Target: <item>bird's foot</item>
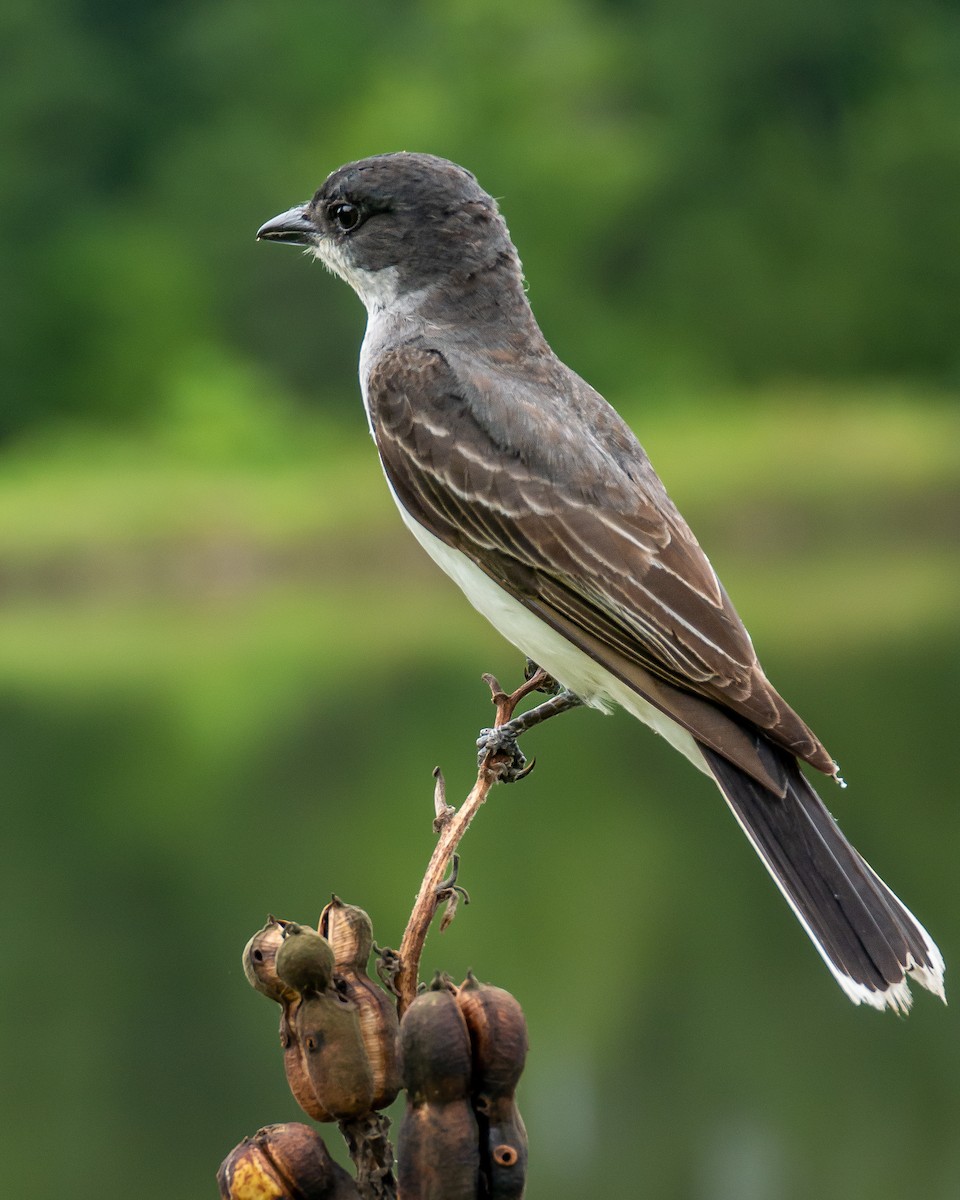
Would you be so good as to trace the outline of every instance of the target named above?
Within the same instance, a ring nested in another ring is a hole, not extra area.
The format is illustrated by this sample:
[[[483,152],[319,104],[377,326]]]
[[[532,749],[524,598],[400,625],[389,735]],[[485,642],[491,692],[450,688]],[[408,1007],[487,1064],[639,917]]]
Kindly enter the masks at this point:
[[[478,766],[490,765],[495,767],[499,781],[507,783],[516,782],[528,775],[535,765],[535,760],[527,761],[519,746],[517,739],[521,730],[512,729],[512,721],[498,727],[482,729],[476,743],[478,748]]]
[[[521,734],[548,719],[572,708],[580,706],[584,703],[575,693],[565,689],[561,689],[549,699],[531,709],[491,729],[483,729],[477,741],[478,751],[478,762],[481,767],[492,757],[504,760],[503,765],[497,764],[502,782],[515,782],[529,774],[536,760],[527,761],[520,750],[517,740]]]

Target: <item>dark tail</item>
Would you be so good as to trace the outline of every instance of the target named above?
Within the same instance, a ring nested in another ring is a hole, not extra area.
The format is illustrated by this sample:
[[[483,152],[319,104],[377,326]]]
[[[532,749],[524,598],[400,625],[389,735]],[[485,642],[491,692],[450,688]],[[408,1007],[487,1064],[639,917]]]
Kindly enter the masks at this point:
[[[854,1003],[906,1013],[912,1003],[908,977],[944,999],[944,963],[940,951],[921,925],[848,842],[791,755],[768,745],[762,749],[776,757],[778,772],[785,781],[785,795],[781,798],[712,750],[700,744],[704,758],[736,818],[841,987]]]

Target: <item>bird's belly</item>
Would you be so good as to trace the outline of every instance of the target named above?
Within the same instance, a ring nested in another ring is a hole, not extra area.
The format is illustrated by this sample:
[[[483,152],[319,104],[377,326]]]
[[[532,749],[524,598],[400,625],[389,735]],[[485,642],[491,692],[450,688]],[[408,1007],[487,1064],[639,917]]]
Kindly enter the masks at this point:
[[[497,584],[463,553],[447,545],[414,519],[393,495],[405,523],[429,555],[454,580],[477,610],[513,645],[588,704],[605,711],[619,705],[652,728],[704,772],[710,773],[693,737],[682,727],[548,625]]]

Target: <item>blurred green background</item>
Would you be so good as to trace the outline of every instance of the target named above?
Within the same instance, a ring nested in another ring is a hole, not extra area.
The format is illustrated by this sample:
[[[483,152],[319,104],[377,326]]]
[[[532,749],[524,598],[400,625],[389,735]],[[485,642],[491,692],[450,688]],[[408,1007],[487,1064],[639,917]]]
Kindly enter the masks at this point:
[[[522,665],[422,555],[396,519],[366,432],[354,377],[363,313],[352,294],[294,253],[253,242],[262,221],[304,198],[342,161],[392,149],[428,150],[464,162],[498,198],[523,256],[533,304],[554,347],[630,419],[734,596],[773,679],[837,755],[850,788],[826,796],[847,831],[957,962],[957,552],[960,235],[960,28],[956,6],[934,0],[726,0],[456,0],[419,2],[8,0],[0,13],[0,337],[0,673],[4,919],[12,939],[1,988],[3,1193],[40,1199],[211,1197],[218,1161],[246,1132],[299,1114],[283,1083],[274,1010],[243,981],[239,950],[268,913],[313,920],[332,890],[370,910],[380,942],[397,945],[432,843],[432,767],[440,763],[456,800],[472,782],[474,735],[491,716],[481,671],[516,683]],[[958,1015],[922,994],[908,1022],[847,1004],[704,778],[630,719],[578,712],[528,737],[540,766],[522,787],[497,790],[464,842],[462,876],[475,902],[428,944],[424,968],[476,973],[513,990],[528,1012],[532,1049],[520,1096],[532,1141],[529,1200],[600,1196],[743,1200],[960,1195]]]

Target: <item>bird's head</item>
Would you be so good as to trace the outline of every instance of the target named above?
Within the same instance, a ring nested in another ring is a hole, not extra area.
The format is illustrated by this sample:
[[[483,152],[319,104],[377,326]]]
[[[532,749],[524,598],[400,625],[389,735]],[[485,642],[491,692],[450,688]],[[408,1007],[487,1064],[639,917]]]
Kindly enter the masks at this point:
[[[472,173],[447,160],[430,155],[404,152],[381,155],[347,164],[331,174],[309,202],[286,211],[261,226],[257,238],[303,246],[354,288],[369,310],[389,307],[399,297],[424,290],[441,281],[468,280],[484,270],[506,263],[519,274],[519,262],[495,201],[480,187]]]

